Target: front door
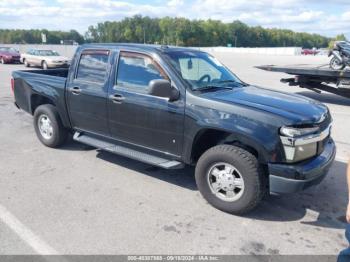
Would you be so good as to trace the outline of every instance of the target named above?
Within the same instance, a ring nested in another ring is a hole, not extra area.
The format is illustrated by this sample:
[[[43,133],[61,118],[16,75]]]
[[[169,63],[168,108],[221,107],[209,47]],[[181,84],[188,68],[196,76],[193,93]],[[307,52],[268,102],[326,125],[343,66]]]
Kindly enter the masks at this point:
[[[116,139],[142,146],[154,150],[178,156],[181,154],[183,135],[184,101],[182,95],[178,101],[169,102],[168,99],[149,95],[147,93],[149,82],[154,79],[170,79],[162,68],[150,57],[144,54],[132,52],[120,52],[118,66],[116,83],[109,92],[108,106],[109,116],[109,123],[111,135]]]
[[[36,50],[32,50],[28,51],[28,52],[26,56],[27,63],[28,63],[32,65],[37,65],[37,59],[35,59],[37,55],[36,55],[38,51]]]
[[[77,130],[86,131],[97,134],[104,135],[109,135],[107,116],[107,107],[106,103],[107,95],[108,76],[110,67],[109,62],[110,50],[87,50],[82,52],[77,65],[77,69],[74,77],[67,86],[67,104],[70,117],[73,128]]]

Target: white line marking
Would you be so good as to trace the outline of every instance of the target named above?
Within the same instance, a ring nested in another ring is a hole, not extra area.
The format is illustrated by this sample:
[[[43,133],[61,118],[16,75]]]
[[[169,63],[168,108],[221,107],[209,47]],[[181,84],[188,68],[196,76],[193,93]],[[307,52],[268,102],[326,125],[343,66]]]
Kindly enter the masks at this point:
[[[348,162],[350,159],[349,159],[345,157],[337,157],[334,159],[340,162],[348,163]]]
[[[350,114],[346,112],[336,111],[331,111],[332,116],[334,114],[342,115],[349,116],[350,116]]]
[[[42,255],[58,255],[59,253],[42,240],[40,237],[35,234],[28,228],[23,224],[12,214],[7,210],[4,206],[0,205],[0,220],[4,223],[16,233],[19,237],[39,254]]]

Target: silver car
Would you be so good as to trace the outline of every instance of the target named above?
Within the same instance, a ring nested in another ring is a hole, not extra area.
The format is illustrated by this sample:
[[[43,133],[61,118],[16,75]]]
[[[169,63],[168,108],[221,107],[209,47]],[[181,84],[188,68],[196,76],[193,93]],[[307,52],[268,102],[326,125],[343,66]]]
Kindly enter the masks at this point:
[[[69,67],[70,63],[70,61],[67,57],[61,56],[58,52],[51,50],[44,50],[32,49],[21,55],[21,61],[26,67],[35,66],[39,66],[44,69],[54,68],[65,67]]]

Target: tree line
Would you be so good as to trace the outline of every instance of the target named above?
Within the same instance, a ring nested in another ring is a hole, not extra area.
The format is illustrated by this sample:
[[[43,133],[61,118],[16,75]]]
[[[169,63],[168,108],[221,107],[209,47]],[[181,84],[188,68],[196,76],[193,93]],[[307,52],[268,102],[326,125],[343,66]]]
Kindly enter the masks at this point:
[[[153,18],[137,15],[120,21],[107,21],[93,26],[89,26],[87,31],[84,36],[73,30],[68,32],[41,30],[0,30],[0,43],[41,43],[41,33],[45,33],[47,37],[47,44],[59,44],[61,40],[74,40],[80,44],[86,42],[124,42],[162,44],[184,46],[223,46],[252,47],[272,47],[295,46],[306,48],[318,48],[327,47],[333,39],[317,34],[313,34],[273,28],[269,29],[258,26],[250,26],[239,21],[234,21],[229,23],[225,23],[218,20],[191,20],[184,18],[173,18],[169,17],[159,18]]]
[[[85,43],[84,37],[80,33],[75,30],[70,30],[69,32],[59,31],[39,30],[35,29],[31,30],[22,30],[18,29],[14,30],[6,29],[0,29],[0,43],[9,44],[37,44],[42,43],[42,34],[46,34],[46,44],[60,44],[62,40],[72,40],[80,44]]]
[[[267,29],[260,26],[249,26],[239,21],[234,21],[230,23],[226,23],[216,20],[191,20],[184,18],[173,18],[169,17],[161,18],[157,18],[143,17],[138,15],[118,21],[99,23],[95,26],[90,26],[85,36],[85,40],[93,42],[121,42],[152,43],[185,46],[223,46],[230,45],[240,47],[269,47],[298,46],[306,48],[319,47],[327,47],[331,39],[318,34],[298,33],[291,30],[279,29]]]

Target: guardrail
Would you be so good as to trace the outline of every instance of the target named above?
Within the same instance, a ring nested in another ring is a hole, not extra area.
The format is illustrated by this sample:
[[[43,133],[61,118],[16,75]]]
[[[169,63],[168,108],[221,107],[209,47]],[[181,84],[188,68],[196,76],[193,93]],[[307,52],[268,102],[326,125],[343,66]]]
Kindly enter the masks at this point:
[[[262,48],[248,48],[222,47],[202,47],[197,49],[202,50],[208,52],[227,52],[231,53],[252,54],[273,55],[291,55],[289,56],[301,55],[302,49],[301,47],[274,47],[268,48],[270,47]]]
[[[302,47],[282,47],[260,48],[246,48],[224,47],[193,47],[196,49],[202,50],[208,52],[225,52],[234,53],[251,54],[274,55],[301,55]],[[22,53],[26,52],[29,49],[50,49],[54,50],[58,52],[62,55],[71,58],[74,54],[77,46],[71,45],[54,45],[32,44],[0,44],[2,46],[9,46],[13,47],[17,49]]]

